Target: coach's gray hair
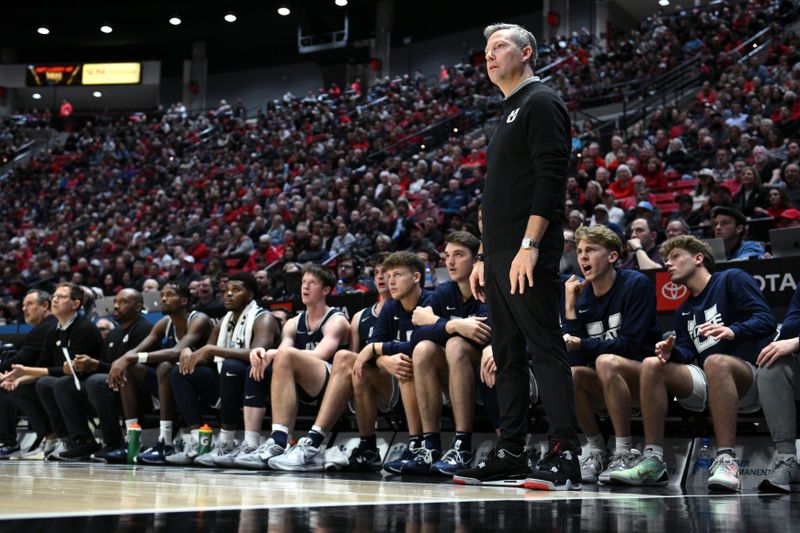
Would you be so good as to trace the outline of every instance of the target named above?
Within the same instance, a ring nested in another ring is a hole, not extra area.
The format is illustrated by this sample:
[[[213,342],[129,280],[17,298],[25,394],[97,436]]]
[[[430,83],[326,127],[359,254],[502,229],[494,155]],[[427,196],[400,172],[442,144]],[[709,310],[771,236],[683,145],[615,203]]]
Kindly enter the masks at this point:
[[[51,299],[51,294],[44,290],[40,289],[32,289],[26,292],[26,296],[32,294],[36,296],[37,300],[37,304],[42,305],[46,303],[49,310]]]
[[[510,30],[509,37],[521,51],[527,46],[531,46],[532,52],[530,62],[531,67],[534,68],[538,57],[537,46],[536,40],[533,34],[523,27],[516,24],[500,23],[496,23],[490,25],[485,28],[483,33],[486,40],[493,34],[498,31],[505,30]]]

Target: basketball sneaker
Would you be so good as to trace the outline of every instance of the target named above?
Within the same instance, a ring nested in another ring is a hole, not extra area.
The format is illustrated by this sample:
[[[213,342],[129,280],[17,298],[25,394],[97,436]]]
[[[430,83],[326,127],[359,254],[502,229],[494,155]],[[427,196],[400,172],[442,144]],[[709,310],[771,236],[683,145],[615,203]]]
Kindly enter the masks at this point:
[[[627,469],[611,472],[609,478],[609,482],[636,486],[663,486],[668,484],[668,476],[666,466],[662,458],[656,455],[642,455]]]
[[[453,480],[456,484],[497,486],[508,487],[522,487],[527,477],[530,473],[530,462],[525,450],[516,455],[505,449],[490,452],[486,459],[478,463],[477,467],[458,470],[454,473]]]
[[[779,458],[775,463],[770,475],[758,485],[759,491],[764,492],[791,493],[793,484],[800,484],[800,466],[794,456],[789,456],[785,458]]]
[[[268,461],[272,458],[284,453],[285,449],[275,443],[274,439],[269,438],[251,453],[243,454],[239,454],[234,461],[235,466],[241,468],[260,470],[268,468]]]
[[[709,471],[708,486],[709,490],[735,492],[739,492],[740,488],[740,484],[738,466],[734,457],[726,453],[724,453],[716,457]]]
[[[312,440],[307,437],[303,437],[293,446],[288,449],[285,453],[276,456],[269,459],[268,464],[271,469],[286,471],[322,471],[324,468],[324,455],[321,449],[312,445]]]
[[[525,481],[524,487],[530,489],[563,491],[561,490],[581,490],[581,471],[578,456],[574,451],[561,448],[561,443],[555,442]]]

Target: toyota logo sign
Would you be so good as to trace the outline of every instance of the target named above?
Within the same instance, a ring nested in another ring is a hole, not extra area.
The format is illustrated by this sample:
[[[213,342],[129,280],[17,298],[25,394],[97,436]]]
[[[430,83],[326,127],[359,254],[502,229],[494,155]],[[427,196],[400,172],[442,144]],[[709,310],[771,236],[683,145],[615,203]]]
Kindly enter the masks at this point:
[[[685,296],[687,292],[687,288],[683,285],[679,285],[674,283],[670,281],[666,283],[662,286],[661,292],[663,297],[670,300],[680,300]]]

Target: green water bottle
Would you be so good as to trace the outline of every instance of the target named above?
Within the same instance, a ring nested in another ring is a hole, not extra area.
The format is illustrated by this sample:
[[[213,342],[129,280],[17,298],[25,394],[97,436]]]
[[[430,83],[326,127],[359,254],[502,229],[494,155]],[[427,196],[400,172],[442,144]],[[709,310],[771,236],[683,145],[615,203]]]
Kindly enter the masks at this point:
[[[199,428],[199,446],[198,455],[202,455],[210,452],[212,448],[213,431],[209,425],[205,424]]]
[[[128,429],[127,435],[128,439],[127,464],[134,464],[136,456],[140,453],[141,447],[141,437],[142,429],[139,424],[132,424]]]

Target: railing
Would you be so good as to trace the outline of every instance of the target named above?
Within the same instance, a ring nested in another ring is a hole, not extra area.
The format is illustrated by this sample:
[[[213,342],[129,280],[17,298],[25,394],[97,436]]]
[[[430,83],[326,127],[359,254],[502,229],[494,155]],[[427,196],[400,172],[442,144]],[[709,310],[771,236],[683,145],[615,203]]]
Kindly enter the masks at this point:
[[[768,32],[769,28],[765,28],[760,32],[744,43],[743,43],[733,50],[739,52],[744,50],[748,53],[743,54],[737,61],[740,65],[746,63],[750,58],[759,54],[772,44],[773,39],[770,35],[762,42],[760,44],[756,41]]]
[[[637,121],[646,121],[653,109],[666,107],[668,103],[675,104],[684,98],[698,86],[701,80],[700,67],[703,57],[698,55],[686,61],[674,69],[650,80],[637,89],[625,92],[622,101],[622,113],[616,120],[617,126],[624,131]],[[754,54],[765,49],[770,43],[772,39],[770,35],[771,28],[767,27],[754,34],[731,51],[740,52],[748,49],[748,54],[743,54],[739,61],[745,61]]]
[[[377,152],[371,154],[367,157],[373,161],[382,159],[388,156],[396,156],[407,157],[417,152],[421,149],[425,150],[432,148],[441,142],[451,134],[455,128],[464,131],[475,126],[479,123],[478,117],[483,115],[483,111],[467,112],[461,111],[456,115],[446,118],[437,123],[411,133],[394,143]]]
[[[8,176],[16,167],[20,160],[26,159],[37,142],[35,140],[31,140],[16,148],[14,152],[9,154],[9,158],[0,165],[0,181],[4,181]]]
[[[573,53],[568,56],[560,58],[556,60],[536,71],[536,75],[540,77],[544,83],[551,79],[553,74],[548,72],[557,68],[566,62],[575,58],[576,54]]]
[[[646,120],[647,116],[654,108],[666,106],[668,102],[676,102],[683,98],[689,90],[693,90],[701,79],[700,70],[700,57],[698,56],[685,62],[671,71],[655,78],[638,89],[624,93],[622,101],[622,113],[618,124],[622,130],[627,130],[631,123],[640,120]]]

